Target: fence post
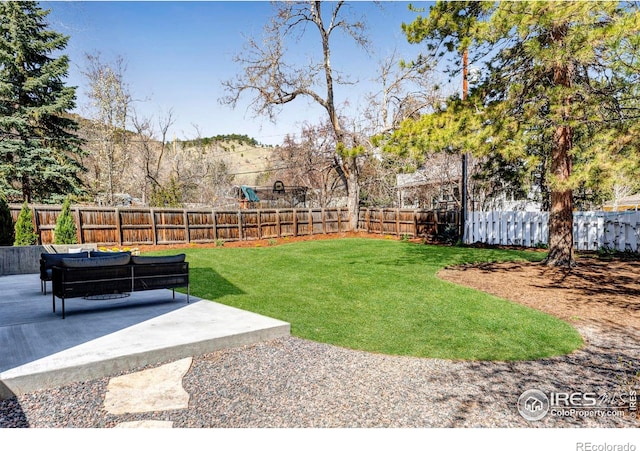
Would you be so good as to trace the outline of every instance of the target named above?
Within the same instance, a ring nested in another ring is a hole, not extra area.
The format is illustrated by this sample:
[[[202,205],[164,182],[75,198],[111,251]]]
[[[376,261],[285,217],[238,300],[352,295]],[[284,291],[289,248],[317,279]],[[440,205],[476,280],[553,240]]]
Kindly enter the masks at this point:
[[[157,245],[157,232],[155,214],[155,209],[151,208],[150,210],[151,226],[151,231],[152,235],[151,240],[153,244],[153,245]]]
[[[122,244],[122,230],[120,212],[119,208],[116,207],[115,209],[116,223],[116,227],[117,243],[120,247]]]
[[[74,213],[76,217],[76,223],[78,224],[76,237],[77,237],[79,244],[84,244],[83,236],[82,223],[82,214],[79,208],[77,207],[75,208],[74,209]]]
[[[239,234],[238,238],[241,242],[243,239],[243,234],[242,217],[242,213],[240,209],[237,214],[238,218],[238,228]]]
[[[368,234],[370,231],[370,225],[371,219],[370,210],[368,207],[365,212],[365,230]]]
[[[294,237],[297,237],[298,235],[297,213],[297,209],[294,208],[293,211],[293,231]]]
[[[42,233],[40,225],[40,220],[39,215],[35,206],[33,204],[32,206],[32,216],[33,214],[35,228],[37,232],[38,238],[38,244],[42,245],[43,244],[42,239]]]
[[[186,209],[183,212],[183,219],[185,230],[185,242],[188,243],[190,242],[190,231],[189,226],[188,213]]]
[[[214,241],[217,241],[218,237],[217,230],[217,221],[216,212],[214,208],[212,211],[213,231],[213,237]]]

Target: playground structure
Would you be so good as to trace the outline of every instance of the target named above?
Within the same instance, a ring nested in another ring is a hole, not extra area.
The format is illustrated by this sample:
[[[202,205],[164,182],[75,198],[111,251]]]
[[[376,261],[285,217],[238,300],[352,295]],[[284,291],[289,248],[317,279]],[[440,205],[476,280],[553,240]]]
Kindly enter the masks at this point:
[[[307,208],[307,194],[308,188],[301,186],[285,186],[282,181],[277,181],[271,186],[250,187],[245,185],[234,187],[234,194],[239,201],[240,209],[279,208]]]

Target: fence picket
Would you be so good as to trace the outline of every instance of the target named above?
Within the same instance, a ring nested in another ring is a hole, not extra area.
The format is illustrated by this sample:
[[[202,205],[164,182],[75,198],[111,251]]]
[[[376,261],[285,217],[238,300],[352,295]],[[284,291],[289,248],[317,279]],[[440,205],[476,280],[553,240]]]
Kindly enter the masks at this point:
[[[515,212],[507,212],[507,245],[515,245],[516,239],[516,231]]]
[[[640,231],[638,226],[640,223],[640,212],[635,212],[635,214],[629,216],[628,233],[628,242],[627,244],[628,248],[627,250],[631,251],[634,249],[638,249],[638,243],[640,236]]]

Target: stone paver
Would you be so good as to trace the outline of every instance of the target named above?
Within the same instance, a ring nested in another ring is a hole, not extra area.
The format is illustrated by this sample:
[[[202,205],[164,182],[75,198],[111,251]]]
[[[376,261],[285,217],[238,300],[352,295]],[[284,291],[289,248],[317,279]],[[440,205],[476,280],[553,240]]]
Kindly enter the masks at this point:
[[[128,413],[136,413],[182,409],[187,408],[189,403],[189,395],[182,386],[182,379],[191,366],[192,358],[190,357],[157,367],[113,378],[109,381],[105,395],[104,406],[107,412],[117,415]]]

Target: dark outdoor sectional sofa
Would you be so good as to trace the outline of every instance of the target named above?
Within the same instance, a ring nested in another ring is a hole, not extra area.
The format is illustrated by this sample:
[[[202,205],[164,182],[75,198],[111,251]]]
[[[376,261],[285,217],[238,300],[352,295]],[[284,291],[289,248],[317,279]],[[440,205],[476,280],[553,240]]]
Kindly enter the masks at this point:
[[[52,280],[52,267],[60,264],[63,258],[89,258],[89,251],[80,251],[82,252],[70,253],[42,253],[40,260],[40,272],[41,290],[43,294],[47,295],[47,283]]]
[[[86,257],[80,254],[42,254],[41,266],[44,270],[46,276],[47,266],[51,271],[53,312],[56,311],[56,296],[62,300],[62,318],[66,318],[65,309],[65,299],[71,298],[100,299],[121,298],[128,295],[132,292],[145,290],[187,288],[187,302],[189,302],[189,266],[184,254],[169,256],[133,256],[127,252],[115,253],[91,251]],[[41,280],[43,275],[41,268]]]

